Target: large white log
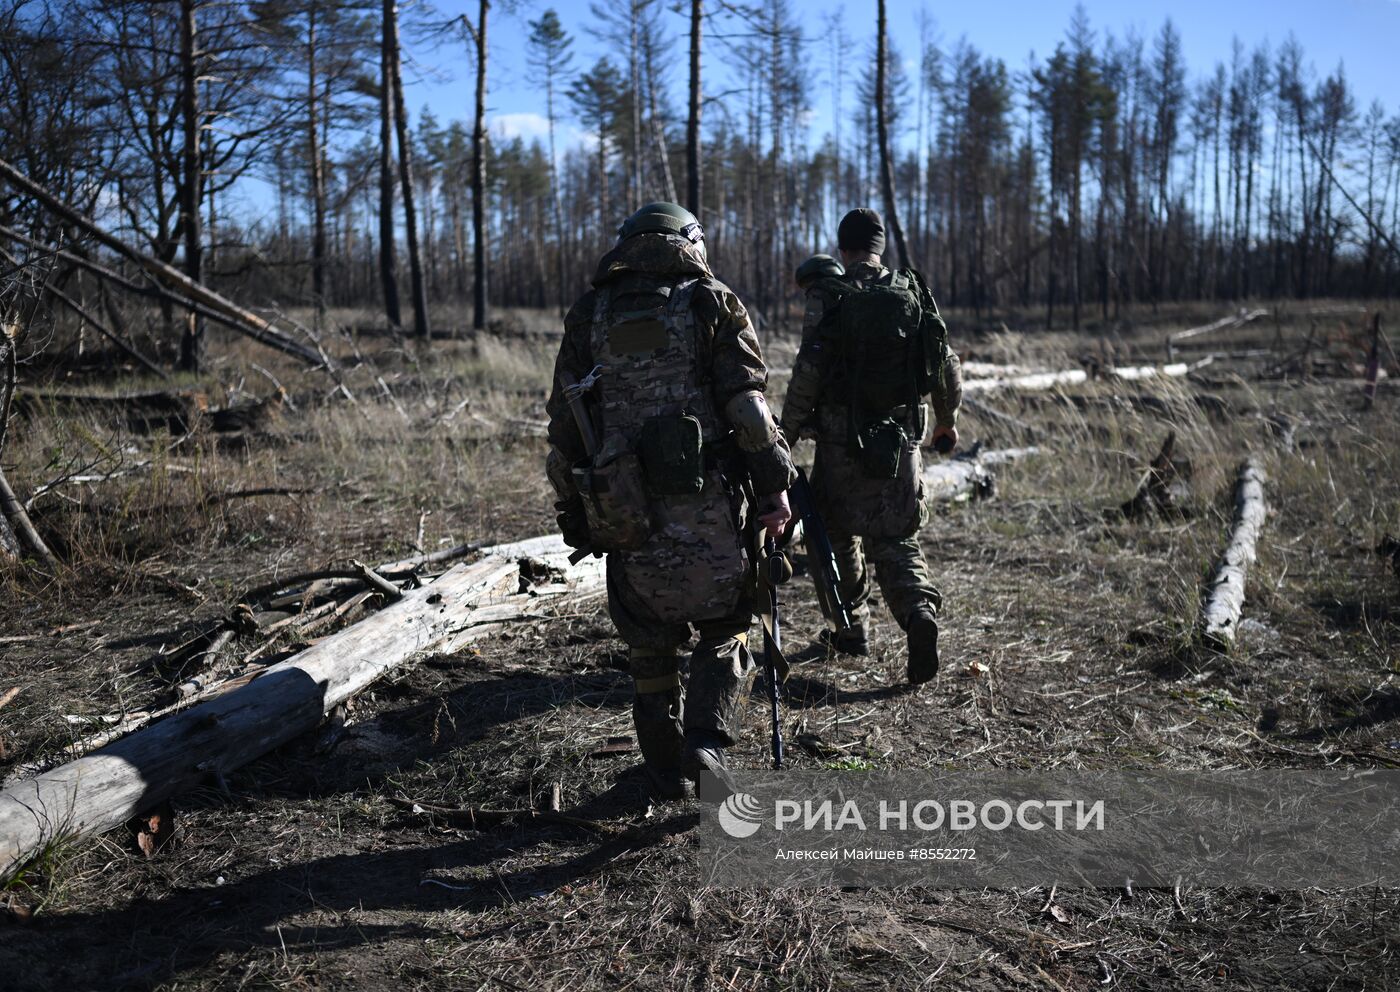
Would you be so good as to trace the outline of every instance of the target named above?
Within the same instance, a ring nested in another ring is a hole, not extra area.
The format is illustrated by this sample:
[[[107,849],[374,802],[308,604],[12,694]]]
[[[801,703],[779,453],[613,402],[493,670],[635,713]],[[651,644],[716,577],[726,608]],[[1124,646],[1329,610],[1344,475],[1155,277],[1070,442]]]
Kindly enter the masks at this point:
[[[53,841],[107,830],[213,775],[231,771],[319,725],[329,712],[386,672],[425,652],[459,647],[502,622],[503,606],[532,607],[544,595],[595,593],[604,586],[602,562],[590,558],[569,567],[568,548],[555,536],[493,547],[480,561],[456,566],[429,585],[405,593],[403,599],[268,670],[252,682],[127,736],[88,755],[0,791],[0,881]],[[519,592],[521,558],[536,558],[565,571],[567,582],[530,595]]]
[[[1244,602],[1247,573],[1256,556],[1257,539],[1267,514],[1264,491],[1265,473],[1257,460],[1252,457],[1241,465],[1235,487],[1235,508],[1229,540],[1202,604],[1200,619],[1201,636],[1209,644],[1224,649],[1230,647],[1234,642]]]
[[[966,379],[963,384],[964,393],[990,392],[1011,389],[1030,392],[1049,390],[1061,386],[1081,384],[1088,381],[1090,377],[1087,370],[1080,368],[985,378]],[[1103,374],[1104,379],[1139,380],[1161,377],[1181,377],[1211,362],[1213,358],[1209,356],[1194,363],[1174,363],[1158,366],[1121,366],[1106,370]]]
[[[988,493],[993,485],[992,466],[1040,453],[1041,449],[1036,446],[975,453],[969,457],[965,455],[925,465],[923,476],[927,498],[938,503],[971,498],[979,493]]]

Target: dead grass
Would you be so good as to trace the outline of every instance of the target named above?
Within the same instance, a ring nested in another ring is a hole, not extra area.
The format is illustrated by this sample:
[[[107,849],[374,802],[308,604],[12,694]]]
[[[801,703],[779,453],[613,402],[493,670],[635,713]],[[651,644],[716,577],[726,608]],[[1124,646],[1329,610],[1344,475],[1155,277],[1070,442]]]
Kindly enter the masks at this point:
[[[1396,985],[1397,891],[1333,892],[1060,890],[1067,924],[1044,913],[1047,891],[721,891],[699,887],[693,855],[695,807],[648,808],[632,757],[590,758],[607,738],[630,733],[629,688],[601,602],[592,600],[550,621],[525,624],[457,656],[424,660],[367,690],[345,739],[328,755],[308,736],[230,776],[231,798],[212,789],[181,799],[178,843],[152,862],[131,857],[116,835],[73,848],[28,898],[42,901],[34,924],[0,939],[0,967],[24,988],[871,988],[1389,989]],[[1057,767],[1237,768],[1394,765],[1399,758],[1400,623],[1396,582],[1370,548],[1400,528],[1400,408],[1388,382],[1377,410],[1362,414],[1352,385],[1259,382],[1237,361],[1238,380],[1089,384],[1066,391],[1084,400],[988,395],[986,402],[1035,426],[1044,454],[1000,471],[998,499],[942,509],[923,537],[947,602],[944,670],[934,686],[915,694],[892,691],[904,672],[902,635],[877,607],[873,658],[863,663],[802,651],[820,624],[807,584],[789,586],[786,620],[790,650],[803,656],[790,685],[789,733],[821,744],[789,753],[794,768]],[[166,456],[164,470],[80,491],[86,523],[66,504],[40,515],[42,527],[89,541],[121,574],[11,579],[0,634],[37,640],[1,646],[0,683],[27,689],[0,717],[13,756],[52,747],[63,712],[110,712],[144,703],[169,689],[145,662],[189,618],[218,613],[253,578],[347,555],[391,557],[413,544],[423,512],[424,545],[544,533],[551,524],[540,439],[510,425],[540,416],[552,347],[546,340],[435,342],[428,355],[368,335],[361,343],[398,403],[383,395],[366,364],[350,372],[359,407],[331,398],[325,380],[273,368],[301,408],[278,429],[292,443],[230,452],[199,437]],[[1193,636],[1199,589],[1225,539],[1234,471],[1247,450],[1265,455],[1272,511],[1250,579],[1244,631],[1228,656],[1198,649]],[[565,810],[622,828],[608,840],[549,824],[464,832],[393,806],[388,799],[503,808],[541,803],[558,781]],[[1129,523],[1113,515],[1169,428],[1192,467],[1183,518]],[[970,343],[990,360],[1072,368],[1085,340],[995,334]],[[187,511],[200,493],[275,484],[316,488],[308,497],[236,501],[213,514]],[[11,449],[26,487],[41,477],[45,445],[70,436],[46,424]],[[756,706],[735,762],[754,768],[767,762],[764,716]],[[964,435],[1020,444],[1003,426],[966,416]],[[1298,417],[1295,450],[1282,446],[1269,417]],[[1159,407],[1105,405],[1122,394],[1151,395]],[[1230,414],[1212,417],[1193,396],[1219,395]],[[154,633],[166,638],[123,649],[112,640]],[[158,573],[205,598],[183,594],[143,573]],[[55,637],[52,627],[97,622]]]

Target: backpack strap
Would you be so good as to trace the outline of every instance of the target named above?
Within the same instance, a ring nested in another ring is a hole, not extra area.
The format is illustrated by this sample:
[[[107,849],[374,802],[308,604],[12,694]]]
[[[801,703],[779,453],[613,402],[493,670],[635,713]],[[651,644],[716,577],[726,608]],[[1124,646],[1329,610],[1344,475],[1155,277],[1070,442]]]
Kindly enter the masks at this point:
[[[711,342],[703,340],[699,323],[693,316],[691,309],[695,292],[700,285],[701,279],[697,277],[688,279],[666,288],[669,295],[667,306],[668,318],[688,324],[694,337],[695,372],[697,386],[703,386],[711,380],[710,367]]]

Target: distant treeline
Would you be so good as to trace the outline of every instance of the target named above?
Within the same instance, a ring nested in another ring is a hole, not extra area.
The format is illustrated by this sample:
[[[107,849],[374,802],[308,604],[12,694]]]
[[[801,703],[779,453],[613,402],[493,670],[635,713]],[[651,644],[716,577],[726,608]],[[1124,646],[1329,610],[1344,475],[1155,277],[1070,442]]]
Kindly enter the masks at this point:
[[[556,306],[576,296],[623,215],[649,199],[697,204],[717,267],[763,320],[788,314],[794,266],[812,251],[833,249],[835,217],[853,205],[883,208],[877,143],[875,22],[854,24],[852,8],[821,16],[788,0],[670,5],[648,0],[596,5],[586,22],[565,25],[554,13],[489,13],[493,32],[527,30],[530,71],[551,136],[537,142],[491,139],[476,120],[440,122],[424,109],[409,120],[395,82],[402,57],[427,66],[459,54],[473,65],[490,5],[453,20],[419,4],[393,17],[394,3],[285,0],[0,0],[0,156],[145,250],[253,303],[384,306],[417,253],[428,302],[468,300],[479,283],[493,305]],[[1048,56],[1013,68],[964,42],[940,48],[929,25],[910,64],[903,54],[916,39],[891,38],[884,82],[895,194],[911,262],[926,272],[941,302],[980,311],[1042,306],[1055,326],[1118,313],[1124,304],[1176,300],[1393,294],[1400,280],[1393,238],[1400,221],[1400,118],[1376,101],[1361,109],[1341,67],[1319,76],[1292,37],[1279,48],[1236,46],[1230,62],[1188,74],[1178,33],[1169,21],[1149,40],[1092,30],[1081,10]],[[0,194],[0,222],[49,245],[66,242],[69,232],[7,192]],[[577,57],[574,35],[603,40],[610,54],[587,65]],[[271,184],[273,196],[234,196],[252,176]],[[482,134],[480,202],[473,196],[474,134]],[[593,137],[585,146],[555,139],[567,123]]]

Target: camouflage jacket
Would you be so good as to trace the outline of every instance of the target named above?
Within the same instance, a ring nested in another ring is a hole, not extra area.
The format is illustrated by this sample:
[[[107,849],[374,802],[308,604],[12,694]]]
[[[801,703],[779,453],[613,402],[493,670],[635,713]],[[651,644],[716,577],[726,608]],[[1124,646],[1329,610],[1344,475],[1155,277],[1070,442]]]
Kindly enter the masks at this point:
[[[828,277],[817,281],[808,288],[802,340],[783,407],[782,424],[785,435],[793,440],[803,428],[816,428],[822,407],[831,402],[824,394],[830,380],[829,365],[841,350],[817,331],[824,315],[838,299],[840,287],[832,285],[838,277]],[[937,426],[955,427],[962,396],[962,379],[959,359],[950,351],[940,378],[941,386],[928,396]],[[885,276],[889,271],[885,266],[862,262],[851,267],[841,280],[859,283],[872,282]],[[844,416],[835,416],[829,422],[844,423]]]
[[[614,301],[643,295],[689,280],[699,280],[690,295],[690,310],[699,339],[700,379],[709,391],[709,407],[717,416],[716,431],[727,435],[730,401],[746,393],[762,395],[767,385],[767,370],[749,315],[735,294],[714,277],[702,253],[684,238],[660,234],[644,234],[627,239],[602,257],[592,282],[595,288],[579,299],[565,317],[564,336],[556,362],[553,388],[547,405],[549,451],[547,474],[561,501],[571,500],[578,494],[569,468],[587,456],[577,427],[558,380],[562,371],[581,381],[598,363],[593,353],[592,330],[600,291],[606,290]],[[739,445],[755,493],[761,496],[785,490],[796,475],[787,443],[774,426],[768,443]]]

